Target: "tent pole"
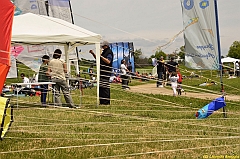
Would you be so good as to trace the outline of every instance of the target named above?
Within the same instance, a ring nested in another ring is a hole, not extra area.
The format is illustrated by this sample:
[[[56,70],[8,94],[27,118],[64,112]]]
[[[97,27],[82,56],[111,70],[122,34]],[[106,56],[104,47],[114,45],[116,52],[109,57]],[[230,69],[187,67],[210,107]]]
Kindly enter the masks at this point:
[[[65,44],[67,45],[64,45],[65,56],[65,60],[67,65],[67,73],[70,77],[71,68],[70,66],[69,55],[69,43]],[[68,86],[69,84],[69,80],[67,80]]]
[[[95,47],[96,51],[95,50],[96,54],[96,62],[97,76],[97,100],[96,105],[98,108],[99,102],[99,91],[100,77],[100,53],[101,55],[100,50],[100,42],[96,42],[98,43],[95,43]]]

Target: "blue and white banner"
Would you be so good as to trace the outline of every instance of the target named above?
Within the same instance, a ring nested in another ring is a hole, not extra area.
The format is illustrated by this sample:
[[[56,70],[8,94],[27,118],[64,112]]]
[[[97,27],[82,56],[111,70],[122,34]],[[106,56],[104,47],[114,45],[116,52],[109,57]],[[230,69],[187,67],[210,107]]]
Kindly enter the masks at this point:
[[[217,17],[216,0],[181,0],[184,31],[185,47],[185,65],[190,68],[197,69],[218,70],[220,66],[219,64],[220,52],[219,36],[218,32]]]
[[[15,5],[17,8],[18,13],[16,14],[23,13],[21,14],[28,13],[32,13],[36,14],[47,15],[47,11],[46,7],[45,0],[15,0],[13,1]]]
[[[71,23],[73,23],[70,9],[70,0],[48,0],[49,10],[49,16],[57,18],[62,19]]]
[[[114,56],[113,61],[112,67],[114,72],[119,72],[120,67],[122,58],[123,59],[125,59],[126,63],[127,66],[131,65],[132,66],[132,70],[129,71],[134,72],[135,72],[134,55],[134,50],[133,43],[131,42],[119,42],[117,43],[112,43],[110,44],[110,48],[112,51]]]

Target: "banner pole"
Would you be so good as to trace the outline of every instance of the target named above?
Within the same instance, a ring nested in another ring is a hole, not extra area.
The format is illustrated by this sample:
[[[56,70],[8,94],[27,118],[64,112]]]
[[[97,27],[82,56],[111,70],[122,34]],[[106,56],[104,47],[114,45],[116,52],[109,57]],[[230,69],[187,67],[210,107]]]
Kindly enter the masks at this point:
[[[217,0],[214,0],[215,8],[216,22],[217,36],[218,48],[219,64],[220,77],[221,89],[222,94],[224,97],[225,99],[225,94],[223,82],[222,68],[221,55],[220,39],[219,30],[219,26],[218,15]],[[226,113],[225,107],[223,107],[223,117],[226,118],[227,118],[227,114]]]

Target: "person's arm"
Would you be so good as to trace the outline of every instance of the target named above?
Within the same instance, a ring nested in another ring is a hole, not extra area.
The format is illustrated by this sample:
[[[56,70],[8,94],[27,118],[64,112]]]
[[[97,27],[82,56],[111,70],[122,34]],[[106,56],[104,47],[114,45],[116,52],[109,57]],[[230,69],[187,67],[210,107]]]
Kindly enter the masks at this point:
[[[110,64],[110,60],[109,59],[104,57],[101,55],[100,57],[106,64]]]
[[[67,73],[67,67],[65,62],[64,61],[63,66],[64,73]]]
[[[100,57],[106,64],[110,64],[110,60],[109,59],[104,57],[101,55]],[[95,59],[96,59],[96,54],[91,50],[90,49],[89,53],[92,54]]]
[[[51,72],[52,72],[50,67],[49,65],[46,73],[47,76],[51,76]]]
[[[94,52],[92,51],[94,50],[90,50],[89,53],[92,54],[92,55],[96,60],[96,56]]]

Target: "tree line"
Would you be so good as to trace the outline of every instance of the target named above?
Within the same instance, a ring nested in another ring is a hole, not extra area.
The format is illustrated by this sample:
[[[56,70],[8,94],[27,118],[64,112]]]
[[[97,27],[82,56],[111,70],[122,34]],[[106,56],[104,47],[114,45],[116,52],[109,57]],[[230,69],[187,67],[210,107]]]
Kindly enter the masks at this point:
[[[142,50],[140,49],[136,49],[134,53],[135,61],[135,66],[138,67],[146,65],[152,65],[152,58],[154,58],[159,59],[162,55],[164,58],[165,59],[171,59],[169,58],[173,57],[175,58],[180,57],[180,59],[185,59],[185,55],[184,46],[182,46],[181,48],[180,46],[180,51],[178,53],[174,52],[171,54],[167,54],[161,50],[157,50],[154,55],[152,55],[148,58],[143,56]],[[232,45],[229,48],[228,54],[225,56],[235,58],[237,59],[240,59],[240,41],[234,41]]]

